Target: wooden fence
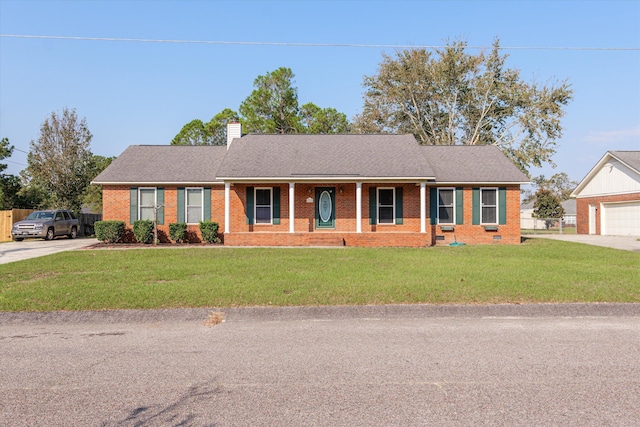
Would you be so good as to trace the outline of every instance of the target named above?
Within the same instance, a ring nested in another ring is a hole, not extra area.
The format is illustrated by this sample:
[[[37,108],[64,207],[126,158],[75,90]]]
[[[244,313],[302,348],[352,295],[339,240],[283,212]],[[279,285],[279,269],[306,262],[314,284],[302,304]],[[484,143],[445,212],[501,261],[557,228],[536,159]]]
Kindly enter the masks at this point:
[[[0,242],[12,241],[11,232],[13,224],[26,218],[34,210],[30,209],[15,209],[11,210],[0,211]],[[81,213],[79,217],[79,223],[78,236],[90,236],[94,234],[94,223],[101,220],[102,216],[101,214],[91,214]]]
[[[28,216],[28,215],[35,210],[29,209],[14,209],[10,210],[0,211],[0,242],[12,241],[11,230],[14,223],[20,221]]]

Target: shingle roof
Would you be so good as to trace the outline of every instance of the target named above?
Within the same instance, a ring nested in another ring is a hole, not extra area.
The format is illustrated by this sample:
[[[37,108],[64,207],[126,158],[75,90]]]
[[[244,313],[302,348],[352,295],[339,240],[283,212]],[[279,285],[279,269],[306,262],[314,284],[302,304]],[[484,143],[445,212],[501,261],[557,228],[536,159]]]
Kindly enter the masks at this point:
[[[434,180],[438,183],[483,183],[488,184],[528,182],[528,178],[521,172],[494,146],[420,146],[412,135],[248,135],[233,140],[227,151],[227,146],[174,146],[166,145],[150,146],[144,145],[130,146],[92,181],[98,184],[220,183],[224,180],[236,181],[253,180],[277,181],[332,180],[352,181],[361,180]]]
[[[234,140],[230,146],[225,160],[217,174],[221,179],[249,179],[256,178],[279,179],[302,179],[336,178],[340,179],[357,178],[434,178],[434,173],[429,163],[421,156],[417,142],[412,135],[249,135]]]
[[[640,151],[609,151],[609,153],[619,160],[636,170],[638,172],[640,172]]]
[[[472,146],[464,145],[459,146],[442,145],[438,146],[419,146],[424,156],[431,165],[435,173],[437,183],[529,183],[529,178],[516,167],[497,147],[490,145],[476,145]]]
[[[92,181],[98,184],[137,183],[141,184],[178,183],[209,183],[216,182],[216,173],[227,151],[226,146],[180,146],[160,145],[156,146],[142,145],[134,145],[129,147],[119,156],[100,174]]]

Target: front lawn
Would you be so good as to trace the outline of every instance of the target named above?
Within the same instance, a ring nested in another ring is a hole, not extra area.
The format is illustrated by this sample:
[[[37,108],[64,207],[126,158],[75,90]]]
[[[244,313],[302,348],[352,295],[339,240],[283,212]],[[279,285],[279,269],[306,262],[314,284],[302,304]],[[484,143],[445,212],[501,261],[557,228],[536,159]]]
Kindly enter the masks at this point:
[[[205,307],[315,305],[351,305],[405,303],[462,304],[562,302],[640,302],[640,254],[573,243],[531,238],[521,245],[445,247],[419,249],[365,248],[315,249],[311,248],[199,248],[108,250],[85,250],[61,253],[33,260],[0,265],[0,311],[30,311],[170,308],[175,307]]]

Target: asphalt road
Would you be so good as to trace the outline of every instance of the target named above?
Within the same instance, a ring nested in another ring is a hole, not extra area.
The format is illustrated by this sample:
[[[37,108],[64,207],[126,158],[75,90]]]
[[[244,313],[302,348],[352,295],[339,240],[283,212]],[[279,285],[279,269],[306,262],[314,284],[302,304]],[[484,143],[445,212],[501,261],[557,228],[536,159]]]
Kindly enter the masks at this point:
[[[523,426],[555,425],[580,426],[640,426],[640,305],[566,305],[463,307],[418,306],[257,309],[227,310],[225,323],[206,327],[209,310],[179,310],[28,314],[0,313],[0,425],[205,426],[420,426],[424,425],[453,426],[486,425]]]

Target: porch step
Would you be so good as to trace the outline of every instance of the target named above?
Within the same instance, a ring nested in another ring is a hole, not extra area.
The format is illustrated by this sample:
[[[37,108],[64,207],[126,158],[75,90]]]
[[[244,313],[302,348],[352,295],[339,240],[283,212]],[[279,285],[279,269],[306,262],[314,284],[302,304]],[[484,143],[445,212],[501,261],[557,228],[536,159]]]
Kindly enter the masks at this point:
[[[342,237],[343,236],[331,234],[314,233],[309,236],[308,241],[309,246],[344,246],[344,241]]]

